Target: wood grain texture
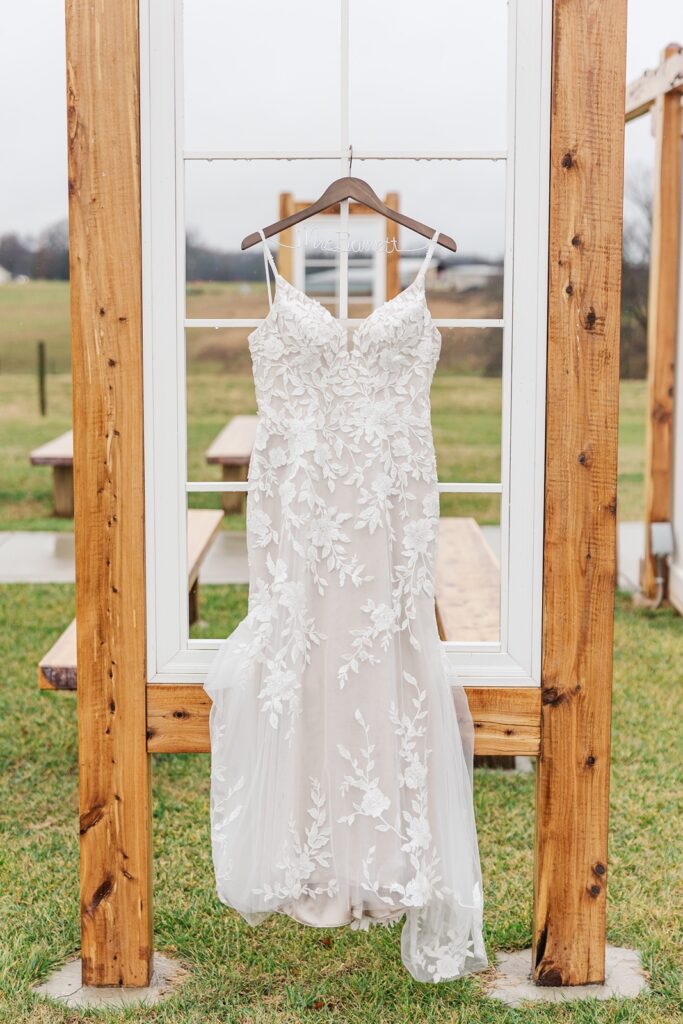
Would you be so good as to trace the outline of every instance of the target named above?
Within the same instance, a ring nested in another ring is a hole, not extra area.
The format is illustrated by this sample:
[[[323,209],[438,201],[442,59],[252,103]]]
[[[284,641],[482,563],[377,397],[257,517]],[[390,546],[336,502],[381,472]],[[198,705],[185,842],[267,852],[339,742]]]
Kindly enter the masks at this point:
[[[386,253],[386,270],[385,297],[387,301],[396,296],[401,290],[399,266],[400,255],[399,250],[399,225],[386,217],[385,221]],[[385,204],[392,210],[400,210],[400,197],[399,192],[387,192],[384,198]]]
[[[66,0],[69,199],[77,586],[79,783],[81,852],[82,975],[85,985],[147,986],[152,962],[150,761],[146,746],[146,697],[143,479],[138,0]]]
[[[545,503],[541,750],[538,764],[532,969],[537,984],[572,985],[604,980],[604,963],[614,591],[615,579],[619,338],[625,70],[626,0],[555,0],[553,16],[546,459]]]
[[[651,548],[651,523],[670,522],[672,517],[672,488],[673,466],[675,365],[677,337],[681,194],[681,94],[675,90],[658,94],[654,107],[655,133],[655,164],[653,186],[651,253],[649,275],[647,344],[648,348],[647,372],[648,398],[646,428],[645,503],[645,553],[641,573],[641,587],[647,597],[655,597],[657,569]],[[670,46],[662,53],[662,66],[681,56],[678,46]]]
[[[540,692],[539,688],[501,687],[465,687],[475,726],[475,754],[538,755],[540,740]],[[148,684],[148,750],[155,753],[204,753],[210,750],[209,727],[210,699],[200,684]]]

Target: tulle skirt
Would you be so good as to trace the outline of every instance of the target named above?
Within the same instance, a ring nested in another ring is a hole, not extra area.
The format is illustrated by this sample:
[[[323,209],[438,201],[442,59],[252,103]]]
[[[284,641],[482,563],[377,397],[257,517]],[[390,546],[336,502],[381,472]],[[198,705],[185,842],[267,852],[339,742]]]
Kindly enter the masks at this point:
[[[363,661],[361,648],[351,646],[338,593],[329,594],[316,605],[315,627],[306,619],[301,587],[283,570],[268,589],[251,591],[249,612],[219,649],[204,686],[211,699],[211,841],[218,897],[254,926],[276,911],[313,927],[391,925],[405,917],[401,935],[401,959],[413,977],[422,982],[444,981],[484,969],[488,964],[482,933],[483,893],[473,802],[473,723],[464,689],[451,671],[436,628],[432,601],[420,602],[410,629],[418,644],[408,643],[405,631],[385,629],[378,658]],[[273,656],[273,640],[294,623],[302,630],[297,659],[290,668]],[[390,625],[389,609],[378,600],[372,613],[380,628]]]

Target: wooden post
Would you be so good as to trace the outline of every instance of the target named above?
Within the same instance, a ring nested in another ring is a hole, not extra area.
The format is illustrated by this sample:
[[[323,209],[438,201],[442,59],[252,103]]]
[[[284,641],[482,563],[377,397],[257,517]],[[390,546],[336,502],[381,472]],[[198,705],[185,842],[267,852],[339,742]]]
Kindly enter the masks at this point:
[[[645,508],[645,557],[641,566],[641,589],[647,597],[655,597],[657,569],[651,549],[651,523],[671,521],[673,454],[674,374],[678,310],[678,288],[680,240],[681,141],[681,94],[675,90],[658,94],[654,106],[656,153],[654,179],[648,309],[648,409],[646,427]],[[680,53],[680,47],[672,43],[662,53],[662,64]]]
[[[77,634],[82,957],[83,984],[143,986],[149,983],[152,956],[150,762],[146,747],[146,695],[143,478],[138,12],[137,0],[66,0],[71,303],[72,331]]]
[[[555,0],[553,18],[548,333],[541,742],[537,774],[532,973],[539,985],[572,985],[604,981],[605,928],[614,586],[615,576],[620,293],[626,22],[626,0],[606,0],[588,5],[580,0]]]
[[[46,384],[46,346],[43,340],[37,341],[37,367],[38,385],[40,414],[44,417],[47,411]]]
[[[287,280],[292,284],[294,279],[294,243],[295,237],[293,228],[288,228],[280,233],[280,239],[277,256],[277,270]],[[290,192],[280,193],[279,219],[284,219],[294,213],[295,209],[294,195]]]
[[[65,518],[74,518],[74,499],[73,466],[69,465],[54,465],[53,470],[53,495],[54,513],[56,517]]]
[[[386,264],[386,283],[385,296],[387,300],[396,296],[400,290],[399,255],[398,249],[399,237],[399,224],[386,218],[385,227],[387,247]],[[390,209],[398,211],[400,207],[400,195],[396,191],[385,194],[385,203]]]

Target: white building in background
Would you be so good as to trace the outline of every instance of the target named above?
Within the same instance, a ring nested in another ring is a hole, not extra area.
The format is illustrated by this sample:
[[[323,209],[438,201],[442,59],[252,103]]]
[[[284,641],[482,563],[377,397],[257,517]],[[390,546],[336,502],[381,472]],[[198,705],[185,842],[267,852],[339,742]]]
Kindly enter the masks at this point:
[[[433,262],[427,270],[426,281],[428,291],[461,292],[483,288],[492,281],[502,276],[502,265],[495,263],[470,263],[448,264],[440,266]],[[377,271],[371,258],[363,261],[359,259],[351,262],[348,272],[349,294],[359,296],[371,295],[376,284],[375,277]],[[337,279],[337,269],[333,266],[307,274],[305,290],[314,295],[334,295]],[[416,260],[410,259],[401,259],[399,266],[401,287],[405,287],[412,282],[422,263],[421,259]],[[306,266],[310,266],[314,261],[310,260]]]
[[[491,263],[474,263],[457,263],[443,264],[433,263],[428,269],[426,276],[427,287],[431,291],[464,291],[483,288],[491,281],[502,276],[502,265]]]
[[[4,267],[0,265],[0,285],[9,283],[12,279],[12,274]]]

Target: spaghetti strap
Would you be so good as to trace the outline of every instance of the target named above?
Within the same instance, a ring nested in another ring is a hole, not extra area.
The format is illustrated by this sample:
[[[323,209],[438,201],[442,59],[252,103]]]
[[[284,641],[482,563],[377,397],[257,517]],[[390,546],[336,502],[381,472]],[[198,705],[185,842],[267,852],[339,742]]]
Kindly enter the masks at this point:
[[[269,263],[275,280],[277,277],[277,268],[269,247],[267,243],[265,234],[263,229],[259,229],[259,233],[262,239],[263,243],[264,264],[266,281],[268,289],[269,305],[272,308],[273,299],[269,271]]]
[[[419,280],[423,278],[425,274],[434,251],[440,232],[437,228],[431,239],[424,259],[415,280]]]

